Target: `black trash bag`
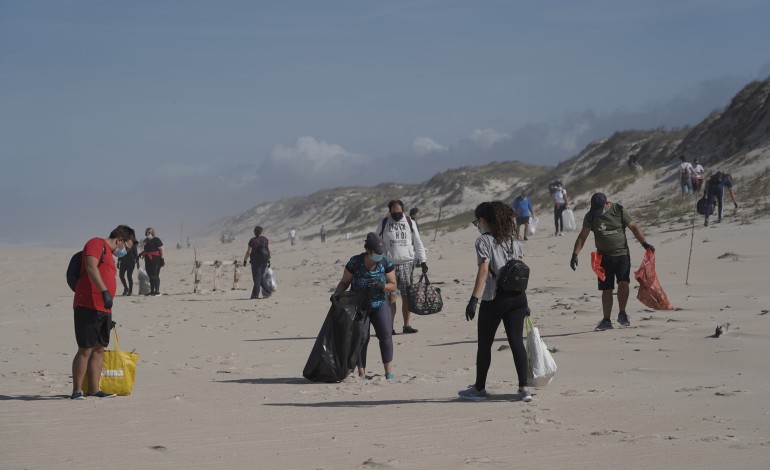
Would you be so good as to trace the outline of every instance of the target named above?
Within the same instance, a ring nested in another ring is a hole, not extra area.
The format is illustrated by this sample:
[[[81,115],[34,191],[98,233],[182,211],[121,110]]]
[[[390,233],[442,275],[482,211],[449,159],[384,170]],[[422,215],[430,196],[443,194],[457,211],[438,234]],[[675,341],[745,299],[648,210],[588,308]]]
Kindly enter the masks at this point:
[[[313,347],[303,371],[303,376],[313,382],[323,382],[328,383],[341,382],[355,369],[358,362],[363,332],[363,326],[368,310],[364,306],[368,296],[363,294],[351,292],[345,292],[340,295],[338,300],[333,301]]]

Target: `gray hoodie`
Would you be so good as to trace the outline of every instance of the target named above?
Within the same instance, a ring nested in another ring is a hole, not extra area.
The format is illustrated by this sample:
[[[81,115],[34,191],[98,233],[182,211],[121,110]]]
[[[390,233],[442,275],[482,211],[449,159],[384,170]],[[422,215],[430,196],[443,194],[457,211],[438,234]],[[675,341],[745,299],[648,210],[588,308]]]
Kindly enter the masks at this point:
[[[373,232],[377,234],[381,237],[387,249],[388,256],[392,259],[394,264],[405,264],[412,261],[419,265],[422,262],[427,262],[427,257],[425,249],[420,237],[417,225],[414,221],[411,221],[411,229],[407,216],[402,217],[400,221],[393,220],[391,216],[388,216],[383,227],[382,218]]]

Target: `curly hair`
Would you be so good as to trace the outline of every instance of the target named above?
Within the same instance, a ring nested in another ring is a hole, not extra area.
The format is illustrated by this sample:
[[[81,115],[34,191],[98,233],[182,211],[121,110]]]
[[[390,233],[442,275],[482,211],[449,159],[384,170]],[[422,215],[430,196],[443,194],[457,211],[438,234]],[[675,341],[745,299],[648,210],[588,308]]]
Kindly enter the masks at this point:
[[[511,238],[517,239],[514,227],[514,216],[512,208],[507,204],[501,201],[482,202],[477,206],[474,214],[476,218],[482,218],[486,221],[487,226],[497,243],[501,245]]]

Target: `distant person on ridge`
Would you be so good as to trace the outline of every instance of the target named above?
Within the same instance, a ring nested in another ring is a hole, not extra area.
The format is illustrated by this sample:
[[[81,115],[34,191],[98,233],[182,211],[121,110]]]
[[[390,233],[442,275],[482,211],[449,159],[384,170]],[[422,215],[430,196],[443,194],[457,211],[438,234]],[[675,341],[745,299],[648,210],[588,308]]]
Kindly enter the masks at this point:
[[[417,225],[417,221],[416,220],[419,213],[419,209],[416,207],[412,207],[409,212],[409,216],[412,220],[413,224]]]
[[[569,202],[566,189],[565,189],[560,181],[554,181],[549,188],[554,201],[554,208],[555,236],[562,236],[564,224],[562,214],[567,209]]]
[[[404,322],[403,333],[417,333],[418,330],[411,326],[407,292],[408,287],[412,284],[414,266],[419,265],[424,273],[428,272],[426,251],[421,240],[417,226],[410,217],[403,215],[404,205],[401,200],[391,200],[388,204],[389,216],[384,218],[373,231],[381,237],[386,247],[388,256],[392,259],[395,267],[398,291],[402,299],[402,314]],[[396,313],[396,296],[394,292],[391,296],[391,311],[394,324]]]
[[[714,204],[718,203],[718,218],[716,223],[722,223],[723,207],[723,199],[724,189],[728,190],[736,210],[738,206],[733,189],[733,184],[731,175],[719,171],[711,176],[707,180],[704,194],[707,199],[707,203],[704,226],[708,226],[709,217],[714,208]]]
[[[325,243],[326,239],[326,231],[324,225],[322,225],[320,229],[319,235],[321,243]]]
[[[705,178],[705,169],[700,163],[698,158],[694,158],[693,175],[693,193],[702,189]]]
[[[692,185],[692,179],[694,172],[692,165],[687,161],[685,156],[682,155],[678,158],[680,159],[680,163],[677,168],[678,170],[679,179],[681,190],[682,197],[686,197],[692,194],[693,190]]]
[[[289,235],[290,243],[293,247],[296,243],[297,233],[294,227],[292,226],[289,232]]]
[[[515,233],[517,239],[521,239],[520,234],[520,229],[523,224],[524,226],[524,233],[523,240],[528,240],[527,236],[529,227],[530,217],[535,215],[529,198],[524,190],[522,190],[519,196],[514,199],[512,206],[513,211],[516,218]]]
[[[609,202],[603,193],[595,193],[591,199],[590,209],[586,214],[583,221],[583,227],[576,240],[569,266],[575,271],[578,265],[578,255],[583,247],[590,232],[593,232],[597,251],[601,257],[601,266],[604,270],[605,280],[598,279],[598,287],[602,292],[602,298],[603,318],[596,328],[596,332],[613,328],[611,317],[613,302],[613,295],[615,280],[618,284],[618,294],[619,312],[617,320],[623,326],[631,326],[626,310],[630,290],[629,288],[631,265],[630,257],[625,230],[628,228],[645,249],[654,251],[654,247],[648,243],[641,229],[633,220],[620,204]]]

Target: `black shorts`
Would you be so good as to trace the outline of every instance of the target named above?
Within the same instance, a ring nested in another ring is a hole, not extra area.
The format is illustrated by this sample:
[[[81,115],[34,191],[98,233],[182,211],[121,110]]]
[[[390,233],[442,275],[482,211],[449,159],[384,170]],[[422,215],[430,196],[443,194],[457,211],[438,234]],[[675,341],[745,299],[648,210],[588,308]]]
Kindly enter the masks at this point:
[[[516,222],[519,226],[520,225],[528,224],[530,220],[530,217],[528,216],[517,217],[519,216],[516,217]]]
[[[618,283],[623,282],[630,282],[630,271],[631,267],[630,260],[630,255],[626,254],[627,255],[614,256],[602,255],[601,267],[604,268],[606,277],[604,281],[598,280],[598,290],[612,290],[615,286],[615,279]]]
[[[74,321],[76,341],[79,348],[91,348],[99,344],[105,347],[109,345],[109,341],[111,325],[111,314],[79,306],[74,308]]]

